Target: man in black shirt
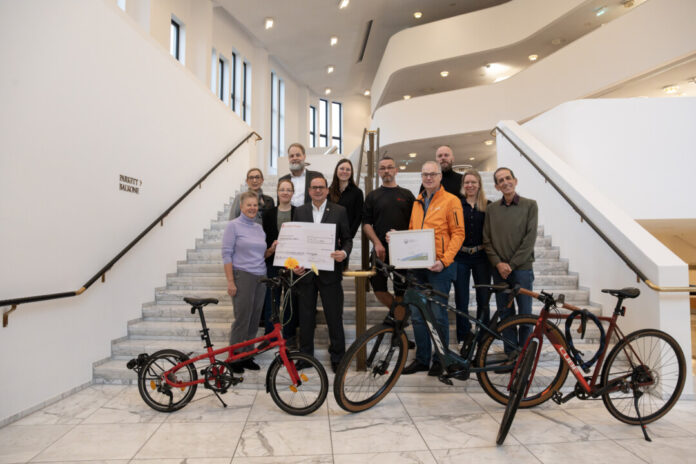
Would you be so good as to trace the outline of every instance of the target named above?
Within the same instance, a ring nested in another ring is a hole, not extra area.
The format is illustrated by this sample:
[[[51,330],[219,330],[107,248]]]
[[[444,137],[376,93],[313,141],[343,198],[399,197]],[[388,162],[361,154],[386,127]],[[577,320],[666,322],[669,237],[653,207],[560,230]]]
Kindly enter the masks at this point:
[[[441,184],[447,192],[459,197],[462,185],[462,175],[454,171],[453,168],[454,160],[453,151],[449,145],[443,145],[438,148],[436,152],[436,161],[441,165],[442,175]],[[423,191],[424,187],[421,183],[419,191]]]
[[[378,258],[387,263],[389,257],[387,247],[386,234],[391,230],[408,230],[410,215],[415,198],[409,190],[399,187],[396,182],[396,164],[391,157],[385,156],[380,161],[378,167],[378,174],[382,181],[382,186],[368,194],[363,206],[363,230],[372,243]],[[395,297],[388,292],[387,279],[383,274],[379,273],[371,278],[371,283],[377,299],[386,306],[390,307]],[[395,281],[394,290],[398,300],[404,293],[404,287]]]

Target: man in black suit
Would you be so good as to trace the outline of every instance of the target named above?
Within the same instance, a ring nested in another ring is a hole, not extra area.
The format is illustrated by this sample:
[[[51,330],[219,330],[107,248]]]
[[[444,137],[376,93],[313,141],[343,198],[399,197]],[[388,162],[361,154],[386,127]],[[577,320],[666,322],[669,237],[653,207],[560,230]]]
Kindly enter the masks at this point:
[[[327,201],[328,189],[326,180],[321,174],[310,181],[310,190],[311,202],[296,208],[293,221],[336,224],[335,252],[330,253],[335,262],[333,271],[319,271],[319,276],[309,275],[302,279],[298,284],[300,343],[300,351],[313,355],[314,351],[314,333],[316,322],[316,314],[317,292],[321,295],[322,304],[329,332],[329,350],[332,368],[334,373],[345,352],[345,340],[342,316],[344,299],[342,280],[343,262],[347,260],[352,248],[352,237],[350,233],[347,213],[343,206]],[[298,268],[296,272],[302,275],[306,269]],[[300,360],[298,368],[305,367]]]
[[[309,194],[310,181],[314,178],[322,176],[322,174],[318,172],[305,169],[305,149],[303,145],[299,143],[293,143],[288,147],[289,167],[291,173],[281,177],[278,181],[289,179],[293,182],[294,188],[294,192],[291,202],[293,206],[298,207],[310,202],[311,198]]]

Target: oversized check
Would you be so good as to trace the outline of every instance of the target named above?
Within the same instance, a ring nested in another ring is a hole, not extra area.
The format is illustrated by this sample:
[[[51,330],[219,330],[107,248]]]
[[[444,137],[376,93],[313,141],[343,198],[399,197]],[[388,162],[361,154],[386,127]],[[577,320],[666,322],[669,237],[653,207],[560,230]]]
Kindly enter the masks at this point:
[[[436,261],[434,229],[422,229],[417,230],[393,231],[389,233],[390,238],[389,245],[389,250],[390,264],[398,268],[426,268],[431,266]]]
[[[331,255],[335,250],[335,244],[336,224],[330,224],[299,222],[287,222],[282,224],[278,239],[273,265],[283,267],[285,260],[289,257],[296,259],[299,265],[308,269],[314,264],[319,270],[333,271],[335,262]]]

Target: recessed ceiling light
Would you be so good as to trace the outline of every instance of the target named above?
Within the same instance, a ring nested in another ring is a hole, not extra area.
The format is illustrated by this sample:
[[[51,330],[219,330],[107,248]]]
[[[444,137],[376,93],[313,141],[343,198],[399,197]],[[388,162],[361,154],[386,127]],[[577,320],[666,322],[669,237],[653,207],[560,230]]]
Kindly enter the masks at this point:
[[[363,94],[365,96],[370,96],[371,93],[369,89],[366,89]]]
[[[336,36],[332,36],[330,39],[330,46],[334,46],[336,45],[338,41],[338,37]]]
[[[274,25],[274,19],[269,17],[270,18],[265,18],[265,29],[267,30],[273,27]]]
[[[328,95],[331,94],[331,90],[330,88],[326,88],[324,92],[326,94],[324,95]]]
[[[449,75],[449,71],[444,70],[440,72],[441,77],[443,77],[443,78],[448,76]]]
[[[493,145],[494,141],[489,139],[490,140],[485,140],[484,143],[486,146],[490,146]]]
[[[471,156],[473,157],[469,157],[470,162],[471,161],[474,161],[475,159],[475,157]]]
[[[406,168],[406,166],[404,165],[402,165],[400,166],[399,167],[400,170],[405,170]]]
[[[346,8],[349,4],[350,0],[340,0],[339,5],[339,9],[341,9]]]
[[[559,45],[563,43],[564,39],[560,38],[556,38],[551,41],[552,46],[553,45]]]
[[[673,94],[679,91],[679,86],[675,85],[669,85],[662,88],[663,91],[668,94]]]
[[[334,66],[330,65],[328,66],[327,67],[327,73],[330,74],[334,72]]]
[[[417,155],[417,153],[413,152],[411,153],[410,153],[407,155],[411,158],[415,158]]]
[[[536,61],[538,59],[538,55],[536,54],[532,54],[528,56],[528,59],[531,61]]]
[[[417,11],[413,13],[414,18],[416,19],[420,19],[422,16],[422,12],[418,11]]]
[[[599,17],[606,13],[607,9],[607,8],[605,5],[594,10],[596,17]]]
[[[403,98],[405,100],[409,100],[411,97],[411,95],[404,95]]]
[[[505,80],[509,78],[511,76],[500,76],[494,80],[494,83],[500,82]]]

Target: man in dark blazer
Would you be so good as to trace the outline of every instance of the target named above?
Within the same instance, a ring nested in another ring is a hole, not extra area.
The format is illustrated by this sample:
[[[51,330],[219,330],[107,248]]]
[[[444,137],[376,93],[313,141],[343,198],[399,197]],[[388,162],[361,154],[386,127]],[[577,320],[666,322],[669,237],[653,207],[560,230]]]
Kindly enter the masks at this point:
[[[299,143],[293,143],[288,147],[289,167],[291,173],[279,178],[279,181],[290,179],[293,183],[295,192],[290,203],[296,207],[302,206],[304,204],[308,204],[311,200],[309,193],[309,188],[311,180],[322,175],[321,173],[305,169],[305,149],[303,145]]]
[[[314,334],[316,319],[317,293],[321,296],[322,304],[329,332],[329,350],[332,368],[334,373],[345,352],[345,340],[342,316],[344,299],[342,283],[343,262],[348,260],[352,247],[352,238],[350,233],[347,212],[343,207],[327,200],[328,188],[326,179],[321,175],[310,180],[310,190],[311,202],[295,209],[294,221],[336,224],[336,236],[335,251],[330,254],[335,262],[333,271],[320,271],[318,276],[312,274],[302,279],[298,284],[300,343],[300,351],[312,355],[314,351]],[[298,268],[296,272],[302,275],[306,269]],[[298,368],[305,367],[300,360]]]

